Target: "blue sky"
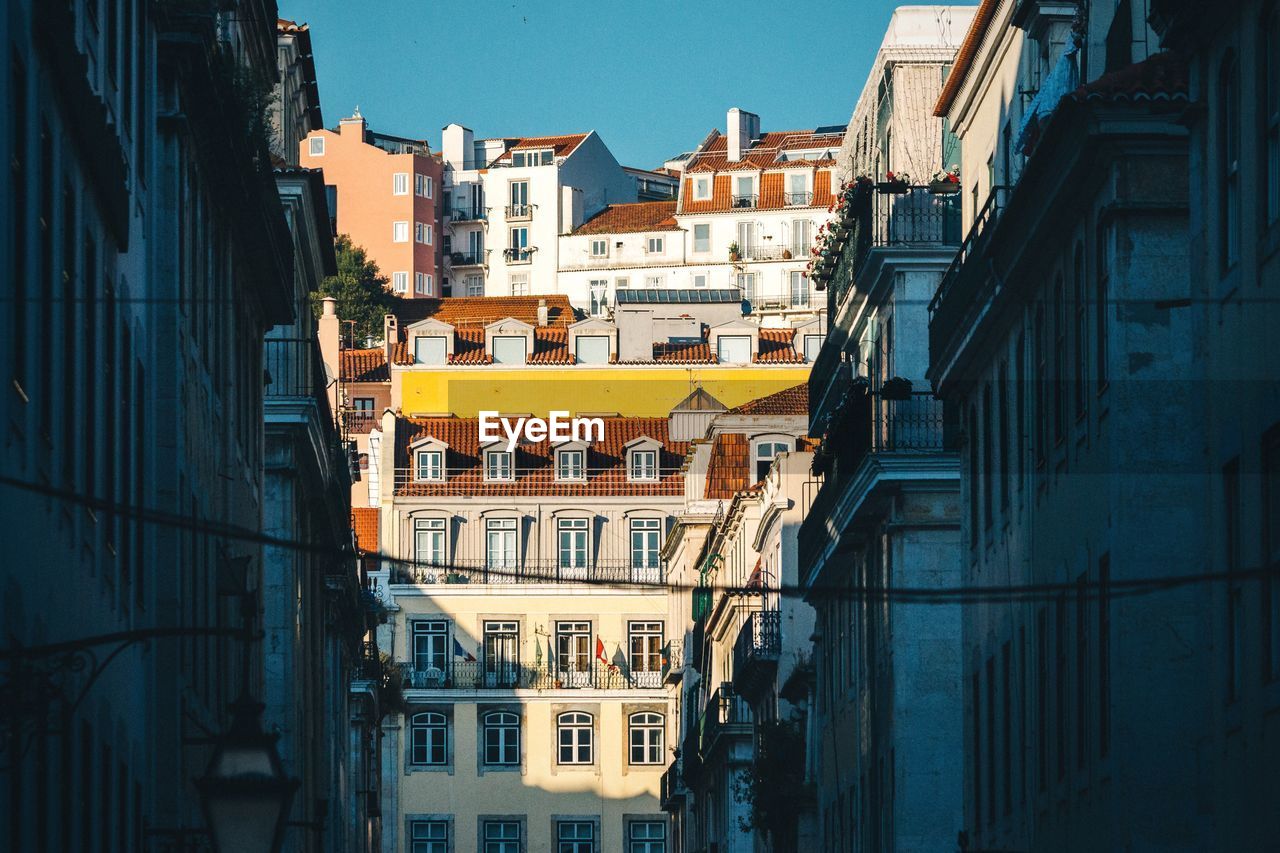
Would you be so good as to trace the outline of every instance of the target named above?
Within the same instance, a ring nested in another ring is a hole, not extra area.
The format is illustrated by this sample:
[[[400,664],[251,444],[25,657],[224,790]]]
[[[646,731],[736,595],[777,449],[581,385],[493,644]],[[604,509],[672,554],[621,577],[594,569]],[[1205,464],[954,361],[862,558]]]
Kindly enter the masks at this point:
[[[373,129],[427,140],[438,150],[442,126],[455,120],[482,136],[541,135],[596,130],[623,165],[653,168],[673,154],[693,148],[712,127],[723,129],[726,109],[735,105],[760,114],[763,130],[799,129],[847,121],[894,8],[891,0],[491,0],[461,3],[436,0],[279,0],[281,16],[311,25],[325,125],[332,126],[358,105]]]

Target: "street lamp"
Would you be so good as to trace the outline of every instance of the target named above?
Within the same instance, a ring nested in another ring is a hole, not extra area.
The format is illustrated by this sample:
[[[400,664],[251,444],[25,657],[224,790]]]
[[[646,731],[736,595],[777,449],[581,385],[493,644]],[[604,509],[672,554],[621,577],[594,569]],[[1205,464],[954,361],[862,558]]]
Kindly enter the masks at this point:
[[[213,840],[214,848],[218,853],[278,853],[281,847],[286,819],[299,781],[286,775],[276,745],[278,734],[263,732],[260,722],[263,705],[242,692],[231,706],[232,720],[229,731],[217,740],[214,753],[204,776],[195,781]]]

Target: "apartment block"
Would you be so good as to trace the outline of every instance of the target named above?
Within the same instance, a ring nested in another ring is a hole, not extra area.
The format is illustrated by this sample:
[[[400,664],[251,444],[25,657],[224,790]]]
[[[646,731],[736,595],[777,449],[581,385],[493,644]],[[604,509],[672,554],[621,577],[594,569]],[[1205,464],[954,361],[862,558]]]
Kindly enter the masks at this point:
[[[371,131],[357,109],[355,115],[341,120],[336,130],[314,129],[299,144],[301,166],[323,170],[338,234],[348,235],[377,264],[391,291],[407,299],[439,297],[442,293],[441,273],[443,164],[426,142]]]

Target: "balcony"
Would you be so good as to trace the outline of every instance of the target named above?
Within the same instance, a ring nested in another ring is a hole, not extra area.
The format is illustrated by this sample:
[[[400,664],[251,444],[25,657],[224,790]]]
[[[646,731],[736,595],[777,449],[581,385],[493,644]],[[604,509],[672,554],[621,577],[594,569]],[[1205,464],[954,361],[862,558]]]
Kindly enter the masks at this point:
[[[558,479],[552,463],[549,459],[543,466],[520,466],[510,472],[511,476],[503,479],[488,479],[479,467],[452,467],[432,472],[423,472],[409,468],[397,468],[394,472],[396,495],[413,497],[496,497],[518,495],[533,495],[550,497],[631,496],[673,496],[684,495],[680,468],[659,468],[656,480],[629,480],[625,471],[614,468],[591,468],[584,471],[582,479]],[[430,473],[436,476],[419,476],[424,473]]]
[[[737,693],[732,682],[722,682],[718,688],[714,691],[704,707],[700,751],[704,759],[712,753],[721,738],[751,736],[753,729],[753,715],[750,707],[745,698]]]
[[[372,409],[342,409],[341,414],[342,427],[346,435],[361,434],[366,434],[379,426],[380,418]]]
[[[781,652],[781,625],[780,612],[775,609],[751,613],[739,632],[733,649],[734,685],[743,696],[754,698],[763,693],[775,676]]]
[[[981,210],[977,214],[954,259],[945,274],[929,306],[929,344],[932,361],[938,362],[950,342],[961,330],[970,327],[967,321],[971,313],[987,301],[980,294],[989,285],[991,278],[981,261],[989,242],[988,238],[1008,201],[1010,188],[999,186],[993,188]]]
[[[660,779],[660,789],[659,806],[664,811],[671,812],[679,809],[688,793],[687,788],[682,777],[681,768],[682,759],[678,758],[672,761]]]
[[[531,219],[533,211],[536,205],[530,204],[515,204],[504,207],[504,215],[506,220],[511,221]]]
[[[870,457],[954,452],[958,444],[958,428],[950,407],[929,392],[914,392],[906,399],[887,399],[867,392],[865,382],[861,381],[849,388],[842,402],[834,408],[830,430],[835,439],[824,461],[814,463],[825,468],[825,481],[813,502],[799,532],[799,564],[812,570],[827,543],[829,526],[842,523],[834,513],[852,481]]]
[[[749,195],[733,195],[731,198],[731,206],[734,208],[754,208],[758,206],[758,195],[753,194]]]
[[[813,192],[789,192],[784,194],[784,201],[787,206],[808,206],[812,204]]]
[[[663,659],[661,669],[661,680],[664,685],[673,685],[679,683],[682,677],[685,664],[683,643],[679,640],[672,640],[668,645],[666,655]]]
[[[474,253],[452,252],[447,256],[452,267],[483,266],[484,262],[484,258],[483,253],[479,252]]]
[[[529,689],[536,690],[561,690],[584,689],[607,690],[658,690],[662,687],[659,671],[624,671],[618,667],[593,660],[589,663],[559,665],[545,662],[526,664],[519,661],[451,661],[439,666],[414,666],[409,663],[401,664],[404,690],[468,691]]]
[[[393,567],[390,583],[406,585],[465,584],[487,584],[491,585],[565,583],[611,583],[658,586],[665,582],[666,568],[660,561],[647,562],[625,558],[588,560],[583,565],[567,565],[558,560],[522,560],[515,558],[508,560],[479,558],[455,560],[446,563],[420,562]]]
[[[449,214],[451,222],[456,223],[483,221],[487,218],[487,210],[483,207],[455,207]]]
[[[822,306],[822,302],[809,287],[791,288],[784,292],[761,293],[757,290],[753,290],[749,293],[744,293],[744,298],[750,302],[753,313],[763,311],[782,311],[795,310],[799,311],[814,310]]]
[[[531,262],[533,254],[536,250],[536,247],[517,247],[513,248],[507,248],[503,250],[504,257],[508,263],[527,263]]]

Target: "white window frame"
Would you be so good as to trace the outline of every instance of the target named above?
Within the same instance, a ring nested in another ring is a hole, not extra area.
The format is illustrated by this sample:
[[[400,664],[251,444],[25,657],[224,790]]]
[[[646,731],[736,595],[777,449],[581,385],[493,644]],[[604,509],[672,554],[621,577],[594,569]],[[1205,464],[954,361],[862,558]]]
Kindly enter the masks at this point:
[[[625,276],[620,276],[615,278],[615,290],[620,289],[627,289],[629,286],[629,277]]]
[[[692,283],[695,288],[705,288],[708,284],[708,275],[705,273],[695,273],[692,277]]]
[[[802,336],[802,354],[810,363],[815,362],[817,358],[825,339],[825,335],[817,334],[806,334]],[[816,348],[811,357],[809,351],[810,341],[817,340]]]
[[[433,178],[429,175],[419,173],[415,173],[415,195],[429,199],[433,197]]]
[[[529,278],[528,273],[520,273],[516,274],[512,274],[510,278],[512,296],[527,296],[529,287]]]
[[[523,827],[519,821],[501,820],[483,821],[482,829],[483,853],[520,853],[523,849]]]
[[[748,364],[752,363],[751,340],[751,335],[722,335],[717,338],[716,357],[721,364]],[[745,340],[746,350],[746,359],[729,361],[725,358],[726,344],[741,346]]]
[[[309,155],[314,157],[325,156],[326,139],[322,136],[312,136],[309,140]]]
[[[486,452],[485,459],[484,480],[490,482],[510,482],[515,479],[514,468],[514,452],[494,449]]]
[[[408,271],[396,271],[392,273],[392,290],[396,293],[404,293],[408,292]]]
[[[393,221],[393,235],[392,240],[396,243],[407,243],[410,239],[409,221]]]
[[[627,835],[627,853],[666,853],[667,824],[663,821],[647,820],[632,820],[628,822]]]
[[[438,482],[444,480],[444,451],[440,449],[432,449],[428,448],[415,451],[414,458],[414,482]]]
[[[692,229],[693,249],[694,253],[703,254],[711,252],[711,229],[709,223],[695,223]],[[699,235],[700,229],[706,233],[701,237]]]
[[[435,565],[442,565],[448,552],[448,525],[444,518],[414,518],[413,533],[414,560],[419,563]]]
[[[662,541],[662,520],[657,518],[632,518],[629,525],[630,565],[631,569],[650,569],[660,567],[660,556]]]
[[[628,716],[628,763],[633,766],[647,766],[664,764],[663,752],[665,747],[665,717],[659,713],[648,711],[634,712]]]
[[[608,257],[609,240],[601,238],[593,238],[590,243],[590,256],[596,258],[604,258]]]
[[[423,711],[410,715],[410,765],[418,767],[442,767],[449,765],[449,735],[450,723],[446,714],[436,711]],[[440,755],[439,760],[432,760],[432,754],[438,748]],[[426,760],[417,760],[420,746]],[[439,734],[439,743],[434,742],[433,734]],[[419,744],[420,733],[425,741]]]
[[[433,278],[431,274],[419,272],[415,274],[415,292],[421,295],[433,295]]]
[[[556,719],[556,764],[563,766],[589,766],[594,764],[594,715],[581,711],[568,711],[559,714]]]
[[[440,365],[448,364],[447,340],[442,336],[424,335],[418,335],[413,337],[412,348],[413,364]],[[431,342],[441,355],[440,360],[424,360],[420,358],[423,351],[419,348],[425,345],[421,342]]]
[[[415,222],[415,241],[421,244],[428,245],[432,245],[433,241],[433,227],[431,223]]]
[[[579,482],[586,479],[586,471],[585,467],[586,451],[581,449],[564,449],[556,451],[556,469],[555,480],[562,481]]]
[[[495,710],[485,713],[482,717],[482,762],[487,767],[506,767],[519,766],[521,762],[521,715],[509,711]],[[514,753],[514,760],[506,760],[505,756],[509,752]],[[491,734],[496,734],[493,744],[491,742]]]
[[[650,482],[657,481],[659,477],[658,468],[658,451],[654,449],[636,449],[630,451],[628,461],[628,477],[629,481]]]
[[[590,520],[586,518],[572,517],[561,517],[556,521],[556,558],[559,569],[570,569],[585,570],[589,565],[592,549]]]
[[[439,820],[414,820],[410,823],[407,853],[448,853],[450,846],[449,842],[450,826],[449,821]]]
[[[396,196],[403,196],[409,194],[409,173],[405,172],[397,172],[393,174],[393,185],[392,194]]]
[[[658,235],[653,235],[646,238],[646,252],[650,254],[660,255],[665,253],[665,237]]]
[[[480,275],[469,275],[464,279],[464,283],[467,296],[484,296],[484,277]]]
[[[713,178],[709,176],[697,176],[692,179],[693,193],[693,198],[698,201],[709,200],[713,194]]]

